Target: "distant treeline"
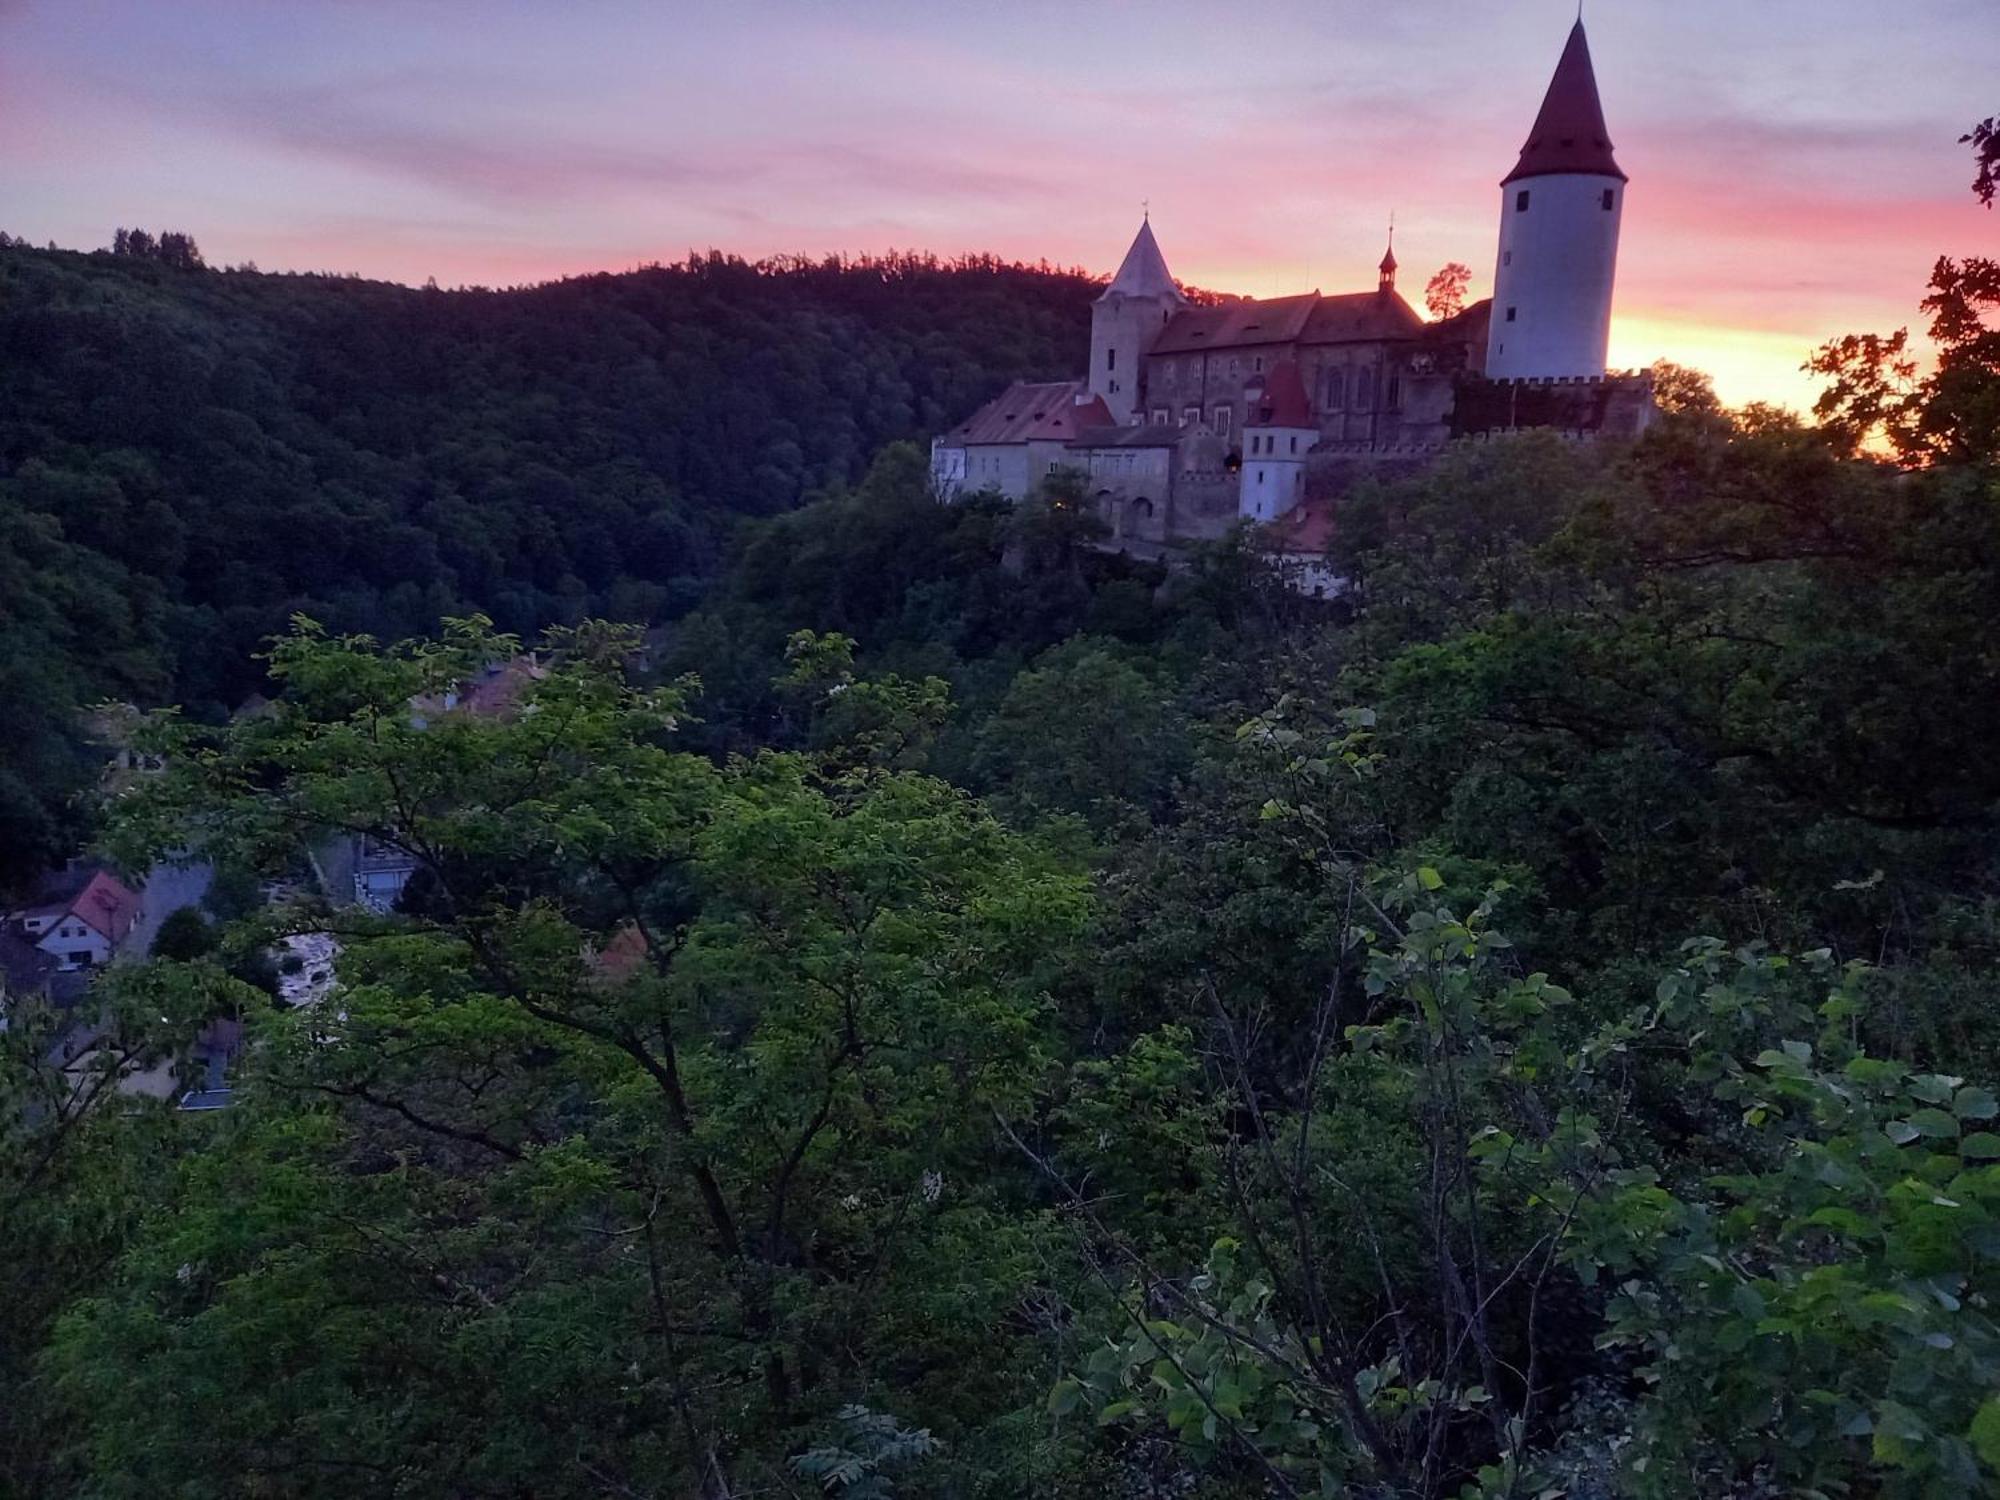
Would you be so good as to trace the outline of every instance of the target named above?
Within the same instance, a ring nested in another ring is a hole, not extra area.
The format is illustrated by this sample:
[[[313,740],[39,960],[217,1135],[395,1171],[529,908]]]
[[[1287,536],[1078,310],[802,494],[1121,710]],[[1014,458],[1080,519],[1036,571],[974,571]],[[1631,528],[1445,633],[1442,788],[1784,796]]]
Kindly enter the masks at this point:
[[[261,683],[254,652],[293,612],[390,638],[431,629],[444,614],[478,609],[514,631],[598,614],[643,622],[678,615],[698,599],[736,517],[779,513],[825,487],[856,481],[881,445],[934,431],[1013,379],[1076,369],[1084,356],[1092,281],[1081,271],[973,256],[791,257],[755,263],[711,252],[680,263],[502,291],[417,289],[344,277],[207,270],[192,235],[122,229],[110,253],[46,251],[0,236],[0,682],[14,719],[0,756],[0,839],[23,863],[62,847],[67,798],[89,775],[73,710],[100,697],[182,702],[198,717],[222,714]]]

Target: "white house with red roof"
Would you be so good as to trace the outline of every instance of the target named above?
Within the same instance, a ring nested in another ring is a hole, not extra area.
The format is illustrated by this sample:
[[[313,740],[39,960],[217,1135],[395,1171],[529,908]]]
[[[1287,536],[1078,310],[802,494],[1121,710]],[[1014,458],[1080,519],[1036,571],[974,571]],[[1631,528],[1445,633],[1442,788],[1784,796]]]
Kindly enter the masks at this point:
[[[99,967],[123,952],[144,911],[140,896],[106,870],[94,870],[73,891],[57,895],[16,915],[25,939],[53,959],[61,971]]]

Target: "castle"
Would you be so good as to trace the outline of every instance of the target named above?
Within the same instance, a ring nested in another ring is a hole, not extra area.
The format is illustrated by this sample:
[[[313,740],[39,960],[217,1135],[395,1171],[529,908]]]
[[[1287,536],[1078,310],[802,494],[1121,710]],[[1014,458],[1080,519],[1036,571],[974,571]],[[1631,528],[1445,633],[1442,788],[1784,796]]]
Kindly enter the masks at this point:
[[[1323,550],[1331,500],[1354,473],[1422,462],[1453,438],[1544,426],[1583,436],[1637,435],[1653,412],[1649,377],[1605,372],[1617,249],[1627,182],[1607,133],[1582,19],[1572,29],[1527,141],[1503,182],[1494,296],[1438,321],[1425,321],[1400,294],[1392,242],[1372,291],[1191,303],[1176,283],[1147,219],[1093,309],[1088,374],[1074,380],[1017,384],[933,443],[933,482],[943,498],[989,490],[1019,500],[1069,470],[1118,540],[1158,543],[1218,537],[1242,520],[1262,524],[1268,544],[1313,566]]]

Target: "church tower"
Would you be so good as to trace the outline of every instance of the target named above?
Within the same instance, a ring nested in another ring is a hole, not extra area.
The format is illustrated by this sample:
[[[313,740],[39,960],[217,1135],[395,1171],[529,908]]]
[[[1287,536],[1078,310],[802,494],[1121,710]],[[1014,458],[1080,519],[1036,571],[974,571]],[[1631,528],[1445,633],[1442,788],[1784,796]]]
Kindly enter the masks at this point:
[[[1569,36],[1532,131],[1512,172],[1503,180],[1499,246],[1485,374],[1494,379],[1545,379],[1601,377],[1605,370],[1617,250],[1627,177],[1616,163],[1604,119],[1583,24],[1580,16]]]
[[[1187,304],[1172,278],[1147,219],[1142,224],[1116,275],[1093,305],[1088,390],[1103,399],[1117,424],[1126,425],[1143,419],[1142,361],[1166,322]]]

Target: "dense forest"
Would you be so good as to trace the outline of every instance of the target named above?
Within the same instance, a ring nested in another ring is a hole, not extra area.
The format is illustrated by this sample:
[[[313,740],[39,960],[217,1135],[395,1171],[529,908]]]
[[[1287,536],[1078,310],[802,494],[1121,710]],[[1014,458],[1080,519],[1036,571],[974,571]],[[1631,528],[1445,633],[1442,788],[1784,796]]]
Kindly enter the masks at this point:
[[[1027,504],[932,502],[919,447],[895,441],[801,507],[744,523],[704,595],[660,633],[583,618],[536,637],[538,673],[506,712],[413,712],[524,644],[481,614],[401,642],[302,618],[268,646],[265,712],[154,716],[138,743],[163,761],[107,810],[106,852],[132,868],[189,848],[297,885],[155,962],[105,974],[105,1039],[86,1067],[60,1070],[32,1011],[0,1035],[1,1489],[56,1496],[1342,1497],[1958,1497],[2000,1492],[2000,534],[2000,263],[1940,260],[1925,305],[1940,358],[1918,373],[1899,334],[1828,344],[1819,419],[1720,407],[1698,376],[1666,380],[1662,420],[1634,444],[1491,441],[1344,498],[1332,559],[1349,588],[1333,602],[1294,593],[1240,537],[1165,568],[1110,555],[1062,483]],[[180,1116],[119,1094],[117,1076],[221,1016],[248,1026],[231,1108]],[[418,869],[394,912],[327,906],[298,878],[303,843],[333,830],[404,850]],[[339,939],[332,994],[290,1009],[241,977],[243,956],[307,931]]]
[[[120,231],[113,250],[84,256],[0,241],[0,686],[12,725],[0,761],[0,881],[57,853],[77,835],[68,800],[88,780],[91,752],[76,739],[75,705],[110,697],[220,718],[263,684],[255,652],[296,613],[389,638],[435,631],[442,617],[478,610],[515,632],[590,618],[672,619],[700,597],[738,518],[786,511],[815,490],[855,481],[881,445],[939,429],[1011,380],[1081,363],[1092,283],[1081,274],[977,260],[944,263],[923,257],[753,264],[713,254],[676,265],[508,291],[415,289],[345,278],[208,270],[187,235]]]

